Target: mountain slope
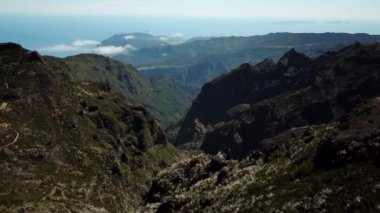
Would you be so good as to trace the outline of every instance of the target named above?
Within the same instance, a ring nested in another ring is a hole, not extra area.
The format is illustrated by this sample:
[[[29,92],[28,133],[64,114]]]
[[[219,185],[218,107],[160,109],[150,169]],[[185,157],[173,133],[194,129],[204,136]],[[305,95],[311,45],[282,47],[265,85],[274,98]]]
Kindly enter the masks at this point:
[[[380,50],[379,45],[364,46],[356,44],[333,53],[327,53],[315,59],[309,59],[304,55],[292,50],[287,53],[276,64],[271,60],[266,60],[254,66],[245,63],[229,74],[221,77],[205,85],[190,109],[185,118],[177,139],[178,145],[188,142],[196,142],[197,147],[201,144],[202,149],[210,153],[216,153],[226,148],[230,149],[232,155],[236,158],[246,157],[253,149],[267,150],[271,147],[263,141],[289,129],[309,125],[317,125],[331,122],[344,116],[355,106],[368,98],[378,95],[380,90],[379,86]]]
[[[278,60],[284,53],[293,47],[309,56],[317,56],[329,50],[339,48],[358,41],[364,43],[380,41],[380,36],[376,35],[360,34],[332,33],[272,33],[268,35],[244,37],[228,37],[210,38],[203,40],[198,39],[177,45],[164,45],[151,47],[141,48],[126,54],[115,55],[114,58],[133,65],[139,69],[142,73],[148,76],[167,76],[191,91],[199,91],[203,84],[223,74],[245,62],[256,63],[267,58]]]
[[[205,85],[193,104],[184,121],[177,142],[198,141],[198,146],[207,153],[185,159],[160,172],[154,180],[145,198],[146,205],[141,207],[141,211],[165,212],[367,212],[379,212],[380,171],[380,44],[375,44],[366,46],[356,43],[337,52],[329,52],[317,58],[311,59],[293,49],[288,52],[276,63],[269,59],[255,65],[244,64],[230,73],[220,77]]]
[[[153,174],[176,160],[180,153],[168,144],[166,136],[152,116],[144,108],[133,105],[121,96],[111,91],[107,85],[83,81],[72,81],[67,74],[66,62],[52,57],[42,57],[36,52],[30,52],[15,43],[0,44],[0,136],[0,190],[0,212],[41,212],[50,211],[99,212],[131,212],[142,202],[141,194],[145,192]]]
[[[362,103],[343,119],[326,125],[316,125],[290,129],[275,137],[271,138],[277,145],[272,152],[264,153],[257,152],[246,159],[241,161],[230,160],[227,155],[208,156],[203,154],[196,157],[185,159],[160,172],[155,179],[145,199],[146,204],[141,211],[165,212],[343,212],[379,212],[380,186],[380,136],[379,132],[380,118],[380,98],[376,97]]]
[[[68,68],[68,72],[72,78],[81,81],[85,80],[89,81],[106,82],[111,87],[123,95],[129,100],[134,103],[142,105],[152,112],[160,121],[164,127],[167,127],[178,121],[184,114],[190,104],[190,96],[173,82],[166,78],[147,78],[142,76],[131,65],[127,65],[102,56],[90,54],[83,54],[81,55],[73,56],[63,59]]]

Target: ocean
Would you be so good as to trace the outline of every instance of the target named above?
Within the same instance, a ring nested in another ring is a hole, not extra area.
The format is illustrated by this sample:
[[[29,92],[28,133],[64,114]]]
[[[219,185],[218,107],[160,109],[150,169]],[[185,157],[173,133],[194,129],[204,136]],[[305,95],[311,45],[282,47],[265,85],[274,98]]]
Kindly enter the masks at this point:
[[[26,48],[34,50],[39,50],[52,45],[70,44],[75,40],[92,40],[101,41],[117,33],[147,32],[156,35],[172,35],[176,33],[181,33],[187,38],[203,36],[245,36],[266,34],[272,32],[336,32],[359,33],[380,34],[380,21],[325,20],[287,20],[273,19],[211,18],[171,17],[110,16],[26,16],[0,15],[0,42],[14,42],[19,43]],[[41,53],[60,57],[80,53],[77,51],[67,51],[61,52],[45,50]]]

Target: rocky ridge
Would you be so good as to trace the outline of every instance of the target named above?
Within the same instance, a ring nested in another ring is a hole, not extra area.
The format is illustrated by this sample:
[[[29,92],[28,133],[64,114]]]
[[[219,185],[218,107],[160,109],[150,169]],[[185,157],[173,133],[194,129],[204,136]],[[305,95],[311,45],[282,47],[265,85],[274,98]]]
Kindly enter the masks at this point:
[[[0,212],[35,212],[58,211],[93,212],[119,212],[132,211],[142,203],[142,196],[148,189],[149,182],[154,173],[172,163],[180,156],[180,152],[170,145],[165,134],[150,113],[142,107],[131,104],[105,84],[86,81],[72,81],[67,72],[68,68],[61,59],[40,56],[37,52],[31,52],[14,43],[0,44],[0,169],[0,190]]]
[[[379,45],[364,46],[357,43],[347,47],[337,52],[330,52],[312,60],[294,50],[289,51],[276,63],[268,59],[256,65],[244,64],[229,74],[220,77],[205,85],[186,116],[183,123],[177,139],[177,145],[190,145],[195,141],[195,146],[214,154],[227,148],[234,158],[243,158],[249,155],[251,150],[258,150],[265,151],[271,148],[269,144],[263,144],[264,139],[269,139],[292,128],[329,123],[338,119],[350,112],[352,108],[369,98],[379,95],[379,61],[380,52]],[[202,126],[208,130],[200,132],[196,126]]]
[[[311,57],[318,56],[329,50],[336,50],[355,42],[370,43],[380,41],[380,35],[370,35],[362,33],[355,34],[341,33],[271,33],[266,35],[243,37],[238,36],[224,37],[218,37],[191,39],[184,43],[173,45],[150,45],[150,40],[145,42],[151,46],[140,47],[133,42],[141,43],[138,35],[133,39],[125,40],[124,35],[116,35],[104,41],[105,43],[100,45],[110,45],[123,47],[127,44],[133,45],[137,47],[135,50],[113,56],[116,59],[125,63],[129,63],[138,68],[144,75],[151,76],[166,76],[185,88],[192,94],[196,96],[204,84],[240,65],[242,62],[257,63],[267,58],[271,58],[277,60],[287,51],[293,47]],[[147,36],[153,38],[155,36]]]

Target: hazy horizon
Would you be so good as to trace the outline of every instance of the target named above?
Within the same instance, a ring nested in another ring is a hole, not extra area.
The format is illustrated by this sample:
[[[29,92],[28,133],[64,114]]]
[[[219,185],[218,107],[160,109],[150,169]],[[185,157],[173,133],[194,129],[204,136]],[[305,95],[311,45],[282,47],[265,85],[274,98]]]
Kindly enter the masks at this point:
[[[380,16],[377,10],[380,3],[372,0],[364,0],[360,2],[352,0],[346,0],[307,2],[300,0],[271,0],[263,2],[243,0],[231,1],[224,0],[186,1],[162,0],[158,1],[148,0],[86,0],[78,1],[36,0],[32,2],[24,0],[2,0],[0,4],[0,42],[16,42],[27,48],[40,51],[44,54],[59,56],[65,56],[85,52],[91,52],[93,47],[99,42],[115,34],[124,33],[142,32],[157,35],[181,35],[186,39],[205,36],[246,36],[261,35],[278,32],[304,33],[315,33],[334,32],[380,34]]]

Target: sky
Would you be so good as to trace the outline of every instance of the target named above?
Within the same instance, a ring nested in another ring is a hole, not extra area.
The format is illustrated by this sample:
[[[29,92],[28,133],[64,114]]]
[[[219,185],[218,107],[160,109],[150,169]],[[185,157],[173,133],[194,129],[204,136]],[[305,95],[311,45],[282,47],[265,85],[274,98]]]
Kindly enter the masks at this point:
[[[347,19],[376,20],[380,19],[380,0],[32,0],[1,0],[0,5],[0,13],[5,14],[54,14],[77,15],[140,15],[163,16],[184,16],[207,17],[247,17],[300,19]]]
[[[99,42],[117,33],[147,32],[156,35],[171,35],[180,34],[187,38],[202,36],[241,36],[260,35],[272,32],[339,32],[380,34],[380,0],[0,0],[0,42],[14,41],[30,49],[36,49],[45,54],[63,56],[83,52],[91,52]],[[115,51],[122,50],[116,47]]]

